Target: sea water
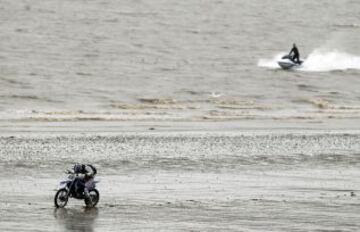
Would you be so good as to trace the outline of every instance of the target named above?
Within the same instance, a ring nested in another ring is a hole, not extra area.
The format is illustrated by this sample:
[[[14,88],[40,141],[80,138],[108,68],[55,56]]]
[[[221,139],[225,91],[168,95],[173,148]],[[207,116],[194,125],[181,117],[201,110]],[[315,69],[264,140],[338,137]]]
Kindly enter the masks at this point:
[[[265,119],[286,120],[296,118],[304,118],[321,121],[327,118],[359,118],[358,94],[360,59],[358,2],[349,0],[332,1],[249,1],[216,0],[202,1],[96,1],[64,1],[52,0],[35,4],[27,0],[11,1],[3,0],[0,5],[1,36],[0,51],[0,82],[1,86],[0,117],[1,121],[53,121],[100,120],[105,121],[150,120],[183,121]],[[274,56],[288,52],[295,41],[305,62],[303,69],[295,72],[285,72],[278,69]],[[323,109],[313,102],[325,102]]]

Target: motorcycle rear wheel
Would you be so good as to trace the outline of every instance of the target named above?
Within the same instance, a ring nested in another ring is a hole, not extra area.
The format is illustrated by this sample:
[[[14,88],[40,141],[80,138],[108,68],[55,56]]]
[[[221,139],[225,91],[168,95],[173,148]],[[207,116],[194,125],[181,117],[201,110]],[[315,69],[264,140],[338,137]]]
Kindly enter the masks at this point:
[[[68,201],[68,193],[66,189],[59,189],[55,195],[54,200],[55,205],[57,208],[61,208],[65,207]]]
[[[91,198],[92,202],[91,206],[90,203],[87,198],[84,201],[86,206],[89,207],[95,207],[99,201],[100,197],[100,195],[97,189],[93,189],[89,191],[89,194]]]

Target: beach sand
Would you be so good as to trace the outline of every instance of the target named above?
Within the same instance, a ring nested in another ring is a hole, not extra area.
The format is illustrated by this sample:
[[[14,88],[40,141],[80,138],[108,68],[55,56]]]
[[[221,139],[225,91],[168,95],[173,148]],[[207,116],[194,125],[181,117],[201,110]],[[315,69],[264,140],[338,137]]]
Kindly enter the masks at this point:
[[[128,132],[101,131],[88,127],[87,131],[80,128],[65,132],[67,127],[33,127],[24,132],[24,124],[21,129],[5,132],[0,137],[1,152],[0,193],[0,231],[7,231],[181,231],[356,231],[360,226],[358,213],[360,204],[358,193],[360,188],[359,173],[360,131],[352,129],[343,130],[304,129],[288,128],[228,130],[160,130],[156,128],[145,131],[128,125]],[[53,199],[57,185],[66,176],[63,171],[72,166],[74,162],[93,163],[98,169],[98,189],[101,195],[99,205],[93,209],[86,209],[82,201],[71,199],[65,209],[55,209]]]

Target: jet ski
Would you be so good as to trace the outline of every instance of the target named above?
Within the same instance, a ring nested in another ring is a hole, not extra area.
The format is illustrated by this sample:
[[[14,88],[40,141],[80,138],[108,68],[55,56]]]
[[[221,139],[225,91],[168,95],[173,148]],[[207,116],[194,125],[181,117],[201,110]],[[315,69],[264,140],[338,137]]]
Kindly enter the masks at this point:
[[[299,60],[301,61],[299,63],[294,61],[293,56],[287,55],[286,55],[282,57],[281,60],[278,61],[279,66],[283,69],[287,70],[290,69],[297,68],[301,67],[301,66],[303,62],[303,60]]]

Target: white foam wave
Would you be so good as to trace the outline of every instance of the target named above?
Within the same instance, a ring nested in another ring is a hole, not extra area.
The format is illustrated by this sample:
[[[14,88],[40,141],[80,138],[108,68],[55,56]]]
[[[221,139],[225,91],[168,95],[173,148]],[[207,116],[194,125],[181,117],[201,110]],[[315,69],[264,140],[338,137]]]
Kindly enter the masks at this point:
[[[280,68],[277,62],[277,61],[281,59],[281,57],[286,53],[278,53],[280,54],[276,54],[272,59],[260,59],[258,62],[258,66],[260,67],[264,67],[272,69],[276,69]]]
[[[301,70],[308,71],[328,71],[341,70],[356,69],[360,69],[360,56],[357,56],[343,52],[335,50],[331,51],[324,51],[319,49],[313,51],[306,59]]]
[[[320,49],[315,49],[305,60],[302,67],[296,70],[315,72],[323,72],[330,71],[356,69],[360,69],[360,56],[358,56],[344,52],[336,50],[331,50],[331,51]],[[258,66],[267,68],[274,69],[280,68],[277,63],[285,53],[280,53],[275,55],[272,59],[260,59],[258,62]]]

